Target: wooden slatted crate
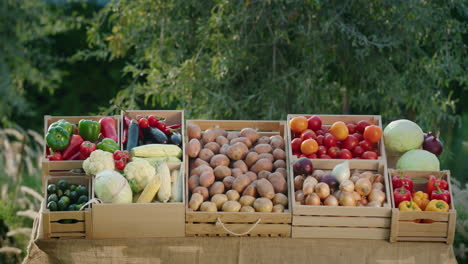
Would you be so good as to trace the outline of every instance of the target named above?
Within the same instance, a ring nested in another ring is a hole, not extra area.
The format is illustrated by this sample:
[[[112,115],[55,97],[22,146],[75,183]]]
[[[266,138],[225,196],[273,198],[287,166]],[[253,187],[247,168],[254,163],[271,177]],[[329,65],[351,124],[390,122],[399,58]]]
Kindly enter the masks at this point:
[[[427,181],[430,175],[440,176],[449,183],[449,191],[452,198],[449,212],[435,212],[421,211],[417,212],[409,211],[400,211],[395,203],[393,195],[391,196],[393,208],[392,211],[392,217],[390,242],[407,241],[432,242],[444,242],[448,244],[452,244],[454,239],[456,220],[456,212],[453,200],[452,190],[450,182],[450,171],[404,171],[389,169],[388,176],[390,182],[393,176],[402,172],[414,180],[414,187],[415,191],[425,191]],[[424,218],[432,221],[432,223],[422,222]],[[415,220],[421,220],[420,224],[413,221]],[[393,185],[391,189],[393,194]]]
[[[349,160],[351,170],[356,169],[364,171],[371,171],[381,174],[385,180],[385,189],[387,200],[383,206],[378,208],[374,207],[355,207],[333,206],[319,206],[303,205],[295,201],[295,195],[291,194],[293,215],[292,220],[292,238],[335,238],[358,239],[373,239],[384,240],[388,239],[390,234],[391,212],[390,192],[388,181],[386,176],[386,167],[385,163],[375,160]],[[319,159],[311,159],[315,169],[319,169],[330,172],[337,164],[344,162],[344,160],[330,159],[321,160]],[[291,177],[290,181],[291,183],[290,189],[294,191],[292,163],[291,162],[289,170]]]
[[[142,203],[120,204],[92,204],[93,216],[92,220],[93,230],[93,238],[97,239],[108,238],[128,238],[151,237],[185,237],[185,194],[183,191],[183,202],[157,203]],[[125,114],[133,118],[137,115],[148,115],[153,114],[157,116],[166,118],[167,125],[182,124],[181,134],[184,138],[184,112],[181,110],[128,110],[121,113],[120,120],[123,120],[123,115]],[[185,161],[180,162],[174,162],[168,165],[171,169],[179,169],[180,173],[184,173]],[[185,187],[185,177],[182,177],[183,183]],[[183,147],[183,153],[185,153],[185,148]],[[121,127],[123,130],[123,121]]]
[[[289,186],[288,189],[288,208],[282,213],[263,213],[255,212],[251,213],[241,212],[206,212],[194,211],[188,208],[189,193],[187,184],[185,188],[187,200],[186,209],[186,236],[192,237],[197,236],[234,236],[235,233],[245,236],[280,237],[290,237],[291,231],[291,200]],[[263,136],[282,135],[285,141],[286,153],[287,153],[286,125],[284,121],[256,121],[197,120],[189,120],[186,122],[191,122],[200,126],[203,131],[212,128],[221,128],[229,132],[234,131],[239,131],[244,128],[251,128],[255,129]],[[185,153],[185,159],[186,177],[190,176],[188,163],[189,157]],[[188,142],[188,135],[184,140],[186,145]],[[288,164],[288,158],[286,154],[286,164]]]

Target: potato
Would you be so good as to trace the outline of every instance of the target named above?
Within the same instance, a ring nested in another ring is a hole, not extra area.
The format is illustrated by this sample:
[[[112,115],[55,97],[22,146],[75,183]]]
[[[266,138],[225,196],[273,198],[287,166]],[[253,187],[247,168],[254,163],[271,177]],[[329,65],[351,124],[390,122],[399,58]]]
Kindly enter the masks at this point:
[[[243,197],[245,195],[256,197],[257,195],[256,184],[254,184],[254,182],[252,183],[244,189],[243,194],[242,192]]]
[[[217,166],[214,170],[215,179],[218,180],[223,180],[225,177],[230,176],[231,176],[231,169],[226,166],[220,165],[222,166]]]
[[[219,211],[221,209],[223,204],[229,200],[225,194],[216,194],[211,198],[211,202],[215,203],[216,206]]]
[[[240,203],[236,201],[231,200],[226,202],[225,202],[222,207],[222,211],[227,212],[239,212],[241,208],[241,204]]]
[[[189,156],[189,157],[194,158],[198,157],[199,154],[201,150],[201,144],[199,140],[195,138],[192,138],[187,145],[187,149],[186,149]]]
[[[237,138],[241,135],[240,134],[239,132],[228,132],[227,136],[225,137],[230,141],[235,138]]]
[[[198,156],[201,159],[207,162],[210,162],[211,159],[214,155],[213,151],[212,151],[209,149],[205,148],[201,150]]]
[[[270,172],[265,170],[261,170],[263,171],[258,172],[258,179],[265,178],[266,178],[272,173]]]
[[[225,137],[223,136],[220,136],[216,137],[216,142],[219,146],[223,146],[225,144],[229,144],[229,140]]]
[[[237,168],[233,168],[235,169],[231,169],[232,176],[235,178],[240,177],[238,176],[242,175],[242,173],[241,169]]]
[[[204,148],[210,149],[214,154],[218,154],[220,149],[220,145],[219,145],[215,142],[210,142],[206,144],[205,143]]]
[[[209,193],[210,197],[211,197],[217,194],[223,194],[225,189],[223,182],[217,181],[211,185],[209,189]]]
[[[190,176],[193,175],[200,175],[204,172],[206,171],[213,172],[213,170],[210,166],[206,165],[202,165],[200,166],[199,166],[194,169],[190,172]]]
[[[258,153],[254,152],[249,152],[246,157],[245,160],[245,164],[250,168],[259,158],[259,157]]]
[[[273,204],[275,205],[280,204],[284,206],[285,207],[287,207],[288,203],[288,198],[285,194],[281,193],[276,193],[272,200]]]
[[[221,154],[217,154],[213,156],[210,161],[210,164],[212,168],[215,168],[219,166],[229,166],[230,160],[229,162],[229,158],[225,155]]]
[[[275,160],[284,160],[286,159],[286,155],[285,151],[279,148],[276,148],[273,152],[273,156]]]
[[[240,210],[240,212],[255,212],[255,209],[251,206],[242,206]]]
[[[197,125],[191,122],[187,122],[187,130],[188,136],[190,140],[193,139],[201,139],[201,128]]]
[[[233,182],[235,179],[235,178],[231,176],[228,176],[223,179],[223,183],[225,186],[225,190],[230,190],[232,187]]]
[[[275,194],[273,185],[266,179],[258,179],[256,185],[257,191],[261,197],[266,197],[264,198],[272,199],[273,198]]]
[[[232,189],[237,191],[238,193],[242,193],[243,191],[251,182],[250,177],[244,174],[235,179],[232,185]]]
[[[270,144],[273,148],[274,149],[279,148],[284,150],[284,139],[280,135],[276,135],[271,137],[270,138]]]
[[[199,182],[199,184],[204,187],[208,187],[212,185],[214,183],[215,179],[214,174],[212,172],[206,171],[200,175]]]
[[[274,171],[280,173],[281,173],[286,180],[287,177],[287,172],[286,168],[278,168]]]
[[[239,193],[237,191],[233,190],[230,190],[226,192],[226,195],[229,201],[238,201],[240,197]]]
[[[217,211],[217,207],[215,203],[207,201],[206,201],[202,203],[200,207],[200,211],[212,212],[216,212]]]
[[[276,212],[281,213],[279,212],[284,212],[285,208],[282,204],[276,204],[278,205],[274,205],[273,208],[272,212]]]
[[[259,159],[267,159],[271,161],[272,162],[274,162],[274,158],[272,154],[268,153],[261,153],[263,154],[259,154]]]
[[[211,132],[215,133],[216,137],[221,136],[222,136],[226,137],[228,133],[226,130],[219,128],[214,128],[212,129],[208,129],[205,131],[213,131]]]
[[[246,173],[248,171],[248,167],[247,166],[243,160],[238,160],[233,163],[233,168],[238,168],[243,172],[241,173]]]
[[[195,211],[197,211],[202,203],[203,201],[203,196],[199,193],[193,193],[189,202],[189,208]]]
[[[230,145],[232,145],[236,143],[240,142],[244,144],[249,148],[252,146],[252,143],[248,138],[244,137],[239,137],[234,139],[233,138],[230,142]]]
[[[259,198],[254,201],[254,207],[257,212],[272,212],[273,206],[273,204],[270,199],[264,198]]]
[[[243,195],[239,200],[239,203],[243,206],[249,206],[253,205],[254,201],[255,201],[255,197],[247,195]]]
[[[193,192],[193,189],[199,186],[200,185],[199,182],[199,176],[197,175],[193,175],[189,177],[188,182],[188,186],[190,191]]]
[[[258,144],[254,147],[254,151],[258,153],[258,154],[267,153],[271,153],[273,150],[272,146],[268,144]]]
[[[219,154],[227,155],[229,148],[230,147],[229,144],[226,144],[222,145],[219,151]]]
[[[199,187],[194,188],[193,193],[192,195],[196,193],[200,194],[201,196],[202,194],[203,200],[207,200],[209,197],[209,192],[207,188],[202,186],[197,186]]]
[[[299,175],[294,178],[294,189],[297,190],[302,190],[303,184],[305,180],[305,177],[303,175]]]
[[[210,142],[214,142],[216,138],[216,133],[212,132],[214,131],[207,130],[204,132],[202,132],[202,143],[205,144],[209,143]]]
[[[257,143],[260,144],[269,144],[270,142],[270,137],[266,136],[262,136],[258,139]]]
[[[246,173],[244,174],[247,175],[251,181],[252,182],[256,180],[257,180],[258,177],[256,176],[258,175],[253,172],[249,171]]]
[[[245,137],[249,139],[252,143],[256,142],[260,137],[260,136],[256,130],[251,128],[245,128],[240,131],[240,135],[241,137]]]
[[[248,148],[247,147],[244,143],[238,142],[230,146],[227,152],[228,157],[233,160],[240,160],[244,159],[248,152]]]
[[[194,161],[194,168],[198,167],[202,165],[208,165],[209,167],[209,163],[199,158],[196,158]]]
[[[273,168],[275,169],[282,168],[286,168],[286,164],[284,160],[276,160],[273,164]]]
[[[263,170],[270,171],[273,169],[273,165],[271,161],[267,159],[260,159],[251,167],[251,171],[255,173],[257,173]]]
[[[275,193],[287,193],[287,183],[284,177],[279,173],[278,173],[274,172],[276,173],[271,173],[268,177],[268,179],[271,183],[273,186]]]

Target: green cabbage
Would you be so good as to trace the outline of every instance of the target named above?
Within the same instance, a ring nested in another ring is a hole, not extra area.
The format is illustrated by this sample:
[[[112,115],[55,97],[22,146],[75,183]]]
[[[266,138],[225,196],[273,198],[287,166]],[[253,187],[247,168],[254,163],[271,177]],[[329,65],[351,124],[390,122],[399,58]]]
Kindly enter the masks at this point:
[[[105,203],[132,203],[132,192],[130,187],[126,179],[119,173],[115,171],[111,170],[104,170],[96,175],[94,186],[95,193],[97,197]]]
[[[423,131],[417,124],[409,120],[402,119],[394,121],[387,125],[385,129],[383,134],[385,143],[385,147],[389,150],[393,152],[398,152],[402,153],[413,149],[417,149],[421,147],[424,139]]]
[[[440,171],[440,164],[438,158],[432,153],[428,151],[424,150],[416,149],[418,150],[411,150],[402,155],[398,161],[396,167],[401,170],[409,170],[430,171]]]

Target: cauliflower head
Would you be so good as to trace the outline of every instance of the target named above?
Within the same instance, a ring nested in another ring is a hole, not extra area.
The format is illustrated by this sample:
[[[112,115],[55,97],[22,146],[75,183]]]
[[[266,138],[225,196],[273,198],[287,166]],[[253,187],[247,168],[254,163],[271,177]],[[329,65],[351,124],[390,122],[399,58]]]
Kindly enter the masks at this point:
[[[156,177],[156,173],[155,169],[147,160],[141,159],[135,159],[125,165],[124,173],[129,183],[133,193],[138,193],[142,191],[146,186],[150,182]]]
[[[101,150],[97,150],[93,151],[90,155],[83,163],[83,168],[86,174],[89,175],[96,175],[102,171],[107,170],[115,170],[115,166],[114,162],[113,155],[112,153]]]

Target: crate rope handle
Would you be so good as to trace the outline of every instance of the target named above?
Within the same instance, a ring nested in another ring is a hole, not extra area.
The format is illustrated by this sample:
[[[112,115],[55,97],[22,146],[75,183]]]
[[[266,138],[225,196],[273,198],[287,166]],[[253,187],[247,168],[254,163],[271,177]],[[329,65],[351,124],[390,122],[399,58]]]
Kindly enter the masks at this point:
[[[261,219],[260,217],[246,232],[241,233],[237,233],[232,231],[228,229],[227,228],[218,216],[216,223],[216,225],[220,225],[225,231],[233,235],[238,236],[243,236],[248,234],[260,223]]]

